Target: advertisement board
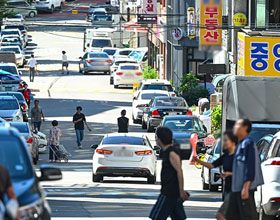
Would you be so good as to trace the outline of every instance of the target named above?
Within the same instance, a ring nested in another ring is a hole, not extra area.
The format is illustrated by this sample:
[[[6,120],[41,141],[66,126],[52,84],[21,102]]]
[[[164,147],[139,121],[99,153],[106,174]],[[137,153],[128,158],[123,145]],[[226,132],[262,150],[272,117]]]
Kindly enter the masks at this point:
[[[142,6],[140,11],[141,15],[140,13],[137,18],[138,19],[138,23],[152,24],[156,24],[157,22],[157,0],[143,0],[142,2]]]
[[[237,75],[254,76],[280,76],[280,38],[278,37],[253,36],[249,36],[244,33],[240,32],[238,33],[237,48]]]

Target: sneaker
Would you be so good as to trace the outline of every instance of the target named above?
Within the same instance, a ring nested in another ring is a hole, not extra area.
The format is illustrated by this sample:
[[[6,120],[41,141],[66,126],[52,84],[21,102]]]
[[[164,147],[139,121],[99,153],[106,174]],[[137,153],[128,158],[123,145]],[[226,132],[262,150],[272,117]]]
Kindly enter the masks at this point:
[[[81,144],[80,146],[77,147],[80,149],[82,149],[83,148]]]

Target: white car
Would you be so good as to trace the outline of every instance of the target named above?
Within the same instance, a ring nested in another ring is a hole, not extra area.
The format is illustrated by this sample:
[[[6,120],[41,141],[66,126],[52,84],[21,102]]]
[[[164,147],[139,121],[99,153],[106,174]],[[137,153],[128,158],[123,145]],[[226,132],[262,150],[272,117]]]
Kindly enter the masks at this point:
[[[48,12],[53,13],[55,8],[57,8],[62,9],[63,5],[65,1],[66,0],[36,0],[36,7],[37,11],[50,11]]]
[[[21,37],[25,42],[25,44],[27,43],[28,39],[26,39],[24,35],[23,35],[19,29],[2,29],[0,33],[1,37],[5,35],[17,35]]]
[[[147,136],[140,134],[135,134],[131,133],[127,134],[120,134],[110,134],[105,136],[101,142],[99,146],[94,146],[96,147],[95,152],[93,156],[93,169],[92,178],[93,182],[98,182],[102,181],[104,176],[113,177],[113,176],[130,177],[142,177],[146,178],[149,184],[156,184],[156,166],[157,162],[156,151],[159,149],[153,148]]]
[[[102,49],[102,52],[104,52],[108,54],[111,60],[112,59],[113,61],[113,56],[116,52],[118,49],[113,47],[106,47]]]
[[[25,55],[23,51],[22,51],[18,45],[16,46],[8,46],[0,47],[0,52],[14,52],[16,57],[16,65],[20,67],[23,67],[25,63]]]
[[[138,92],[138,96],[133,98],[132,107],[132,118],[134,123],[141,123],[142,121],[143,111],[145,107],[150,101],[152,98],[162,96],[169,96],[169,94],[167,91],[153,90],[144,90],[139,93]]]
[[[143,81],[143,76],[141,68],[139,64],[120,64],[114,75],[114,88],[118,88],[120,86],[126,86],[131,87],[136,83],[140,83],[142,79]]]
[[[222,185],[222,180],[220,177],[220,168],[218,167],[210,169],[209,169],[206,167],[202,166],[202,170],[201,174],[202,180],[202,185],[204,190],[217,191],[218,191],[220,185],[221,187]],[[210,163],[212,163],[220,157],[221,153],[221,143],[220,139],[218,139],[212,148],[207,150],[207,154],[205,157],[204,161]]]
[[[134,88],[135,90],[133,96],[136,97],[140,91],[145,90],[161,90],[168,91],[171,97],[175,97],[176,95],[173,88],[171,84],[168,80],[152,79],[146,79],[141,81],[139,86],[138,88]]]
[[[25,21],[24,16],[21,14],[18,14],[14,15],[7,17],[3,19],[3,23],[16,23],[23,24]]]
[[[116,51],[117,52],[113,55],[113,59],[124,58],[128,58],[128,56],[131,52],[135,50],[136,49],[130,48],[123,48],[125,49],[120,49]]]
[[[262,220],[276,219],[276,216],[280,216],[280,131],[273,136],[273,137],[268,135],[260,140],[263,149],[259,152],[261,160],[261,167],[264,179],[264,184],[258,187],[256,193],[255,191],[255,196],[256,206],[260,216],[259,219]]]
[[[13,121],[16,122],[23,122],[23,117],[20,105],[16,97],[10,96],[0,96],[0,117],[9,122]]]
[[[18,42],[22,45],[21,46],[25,48],[26,46],[26,44],[24,40],[21,36],[15,35],[3,35],[1,38],[1,43],[14,43]]]
[[[110,68],[110,85],[113,85],[114,80],[114,76],[116,71],[117,70],[119,65],[125,63],[132,63],[137,64],[137,61],[133,59],[129,58],[117,58],[119,59],[115,59],[112,66]]]
[[[44,133],[40,132],[37,132],[36,134],[38,137],[38,143],[39,153],[42,153],[47,151],[47,147],[48,143],[47,137]]]

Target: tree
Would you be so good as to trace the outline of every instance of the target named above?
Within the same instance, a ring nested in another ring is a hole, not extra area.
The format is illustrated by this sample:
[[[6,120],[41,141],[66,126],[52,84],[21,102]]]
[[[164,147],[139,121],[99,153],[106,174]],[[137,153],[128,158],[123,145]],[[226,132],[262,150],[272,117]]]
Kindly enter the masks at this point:
[[[8,0],[0,0],[0,24],[2,24],[2,19],[8,16],[13,15],[14,15],[13,11],[7,8],[6,9],[6,4]]]
[[[222,107],[220,105],[216,105],[211,111],[211,127],[213,134],[214,137],[217,138],[221,136],[221,132],[222,118]]]
[[[146,66],[144,70],[143,68],[143,75],[144,79],[157,79],[157,71],[156,69],[151,67],[152,66]]]

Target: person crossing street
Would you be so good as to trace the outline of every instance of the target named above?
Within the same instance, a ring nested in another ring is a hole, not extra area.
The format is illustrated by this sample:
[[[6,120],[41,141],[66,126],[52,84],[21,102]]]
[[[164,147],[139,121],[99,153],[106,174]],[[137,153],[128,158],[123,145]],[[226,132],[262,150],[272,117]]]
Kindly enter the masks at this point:
[[[30,82],[34,82],[35,71],[36,73],[37,71],[37,63],[36,58],[35,60],[33,53],[31,56],[31,59],[28,61],[29,73]]]

